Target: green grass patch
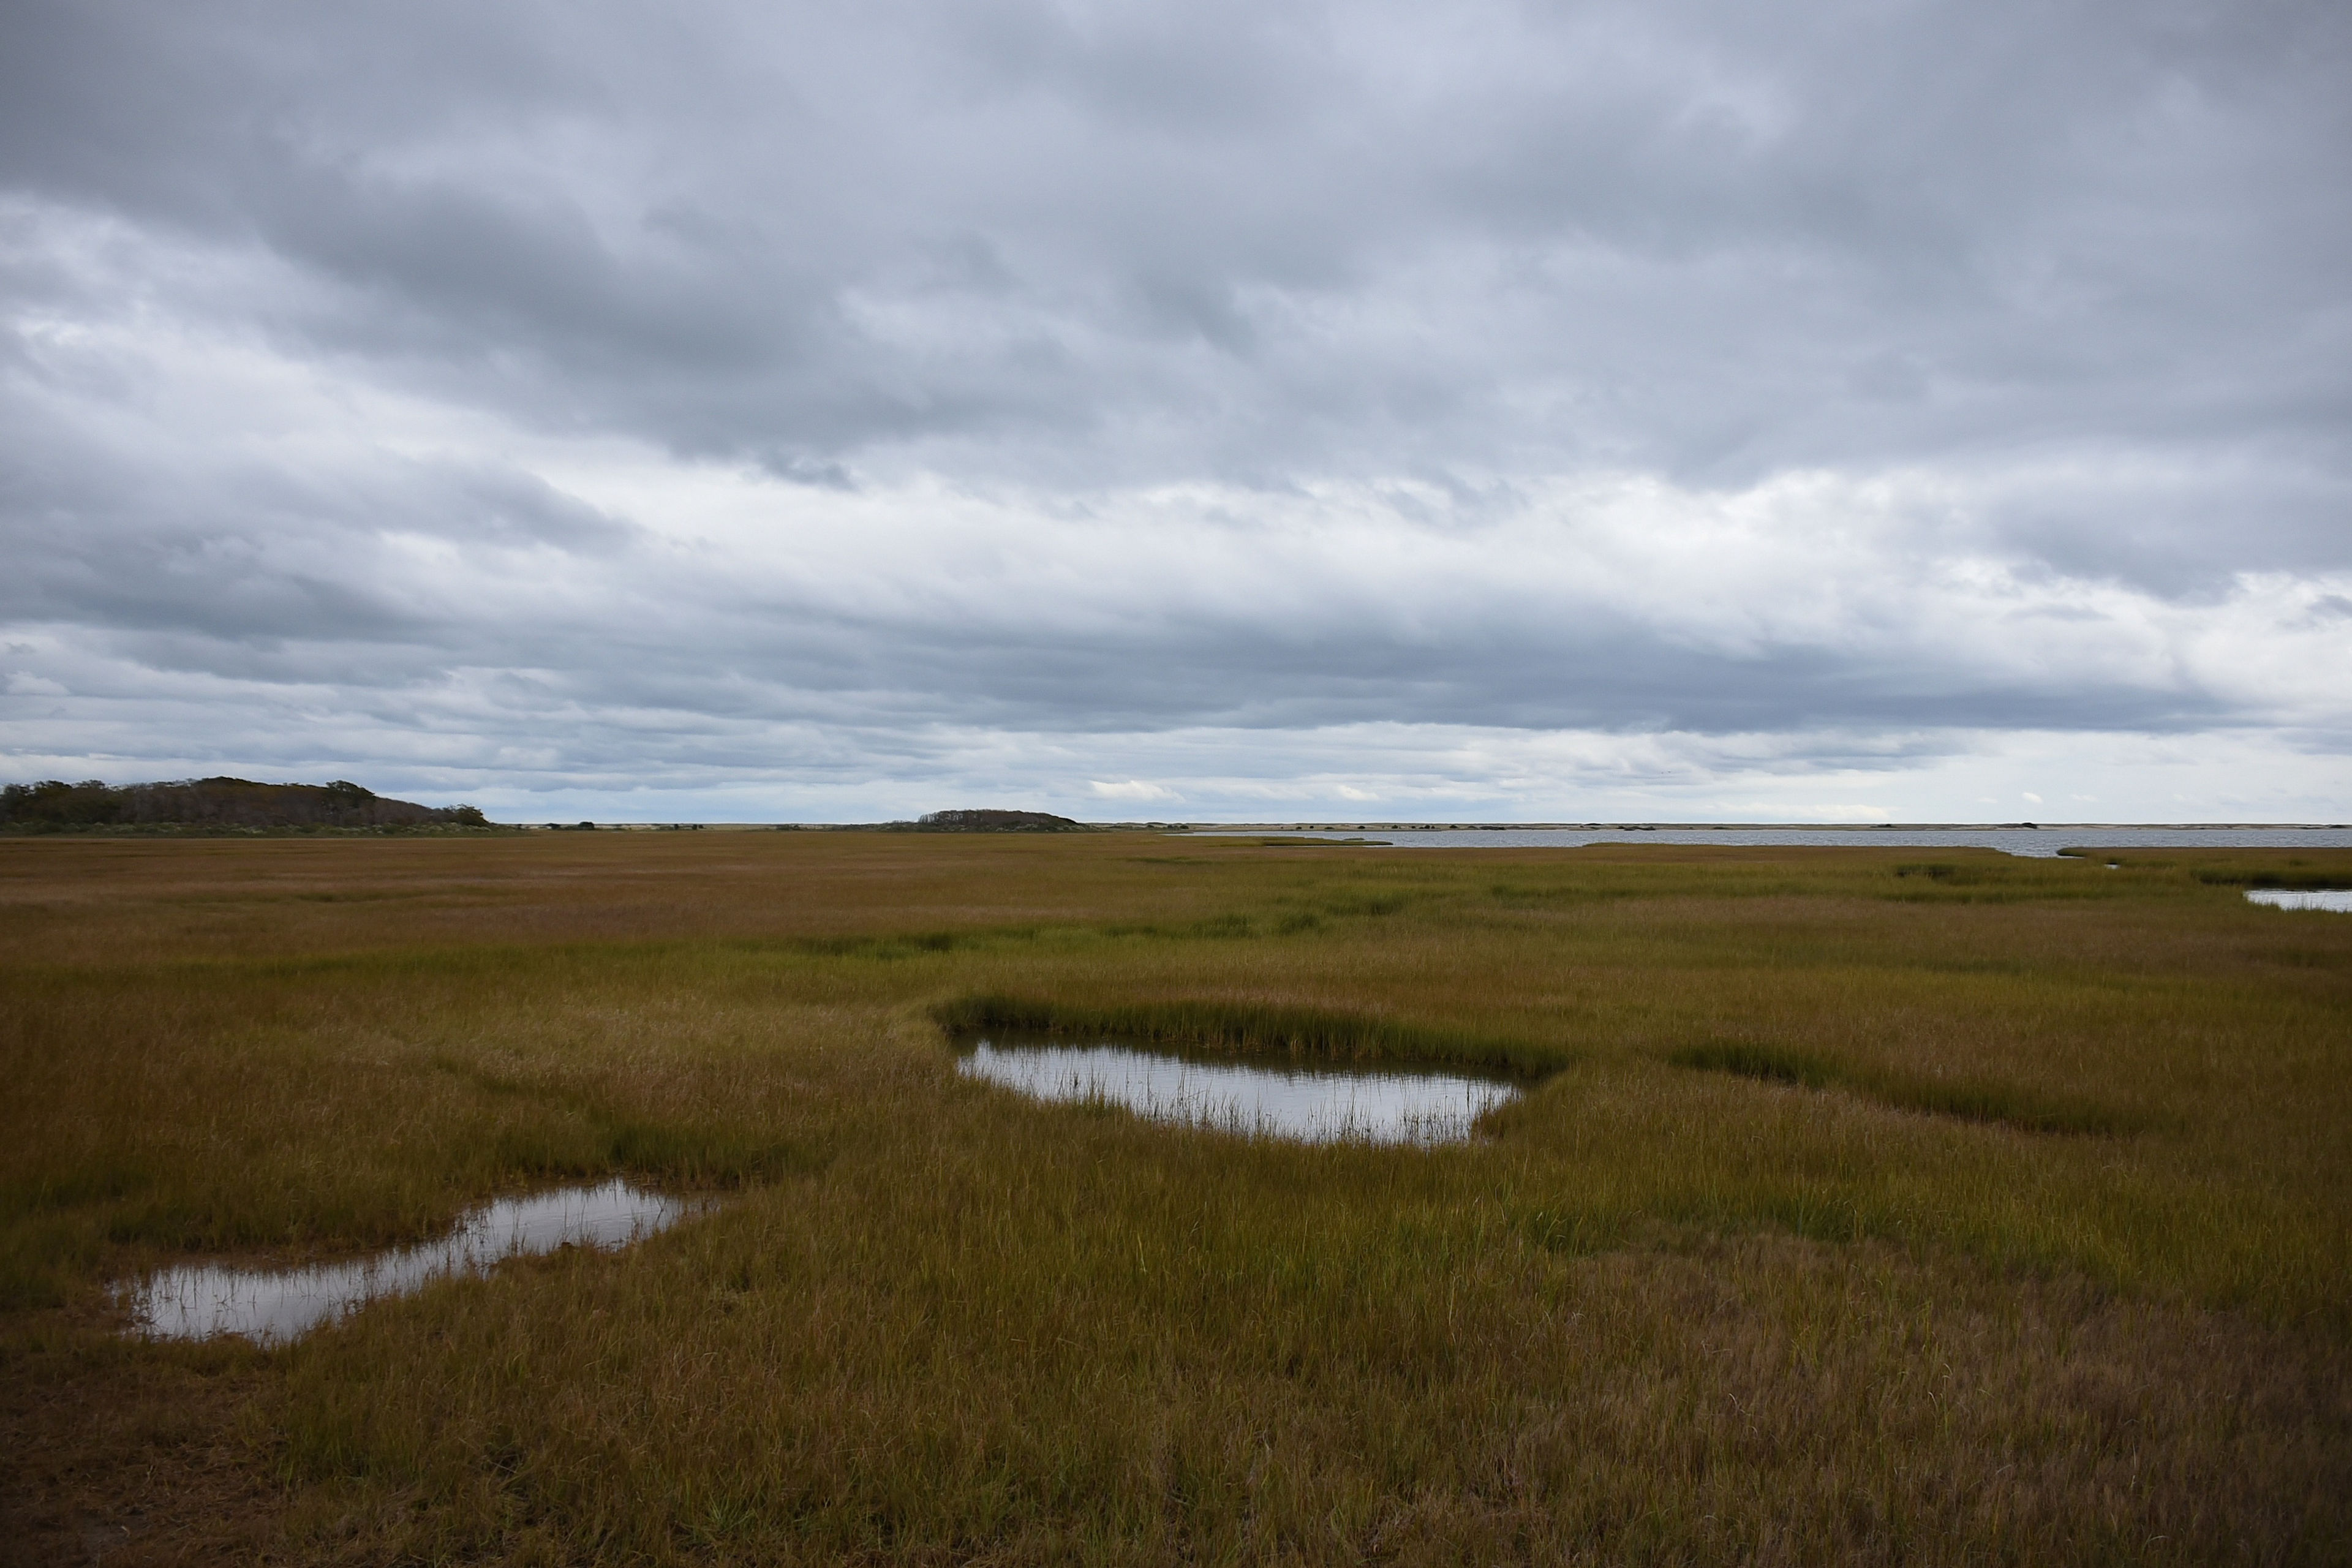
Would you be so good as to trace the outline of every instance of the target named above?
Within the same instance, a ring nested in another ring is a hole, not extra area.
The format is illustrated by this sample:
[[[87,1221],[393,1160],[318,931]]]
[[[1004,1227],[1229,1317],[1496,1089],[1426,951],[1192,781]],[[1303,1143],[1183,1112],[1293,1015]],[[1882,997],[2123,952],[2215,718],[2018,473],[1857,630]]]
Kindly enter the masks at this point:
[[[1039,998],[993,994],[958,997],[932,1007],[931,1017],[952,1035],[995,1028],[1076,1035],[1100,1035],[1254,1055],[1282,1056],[1355,1063],[1391,1062],[1454,1063],[1532,1076],[1557,1070],[1574,1059],[1568,1049],[1381,1016],[1290,1005],[1181,1000],[1087,1006],[1059,1004]]]
[[[2199,870],[2193,874],[2200,884],[2252,889],[2318,890],[2344,888],[2348,879],[2343,870],[2327,871],[2286,869],[2233,869]]]
[[[2113,1136],[2149,1130],[2147,1118],[2080,1096],[2062,1094],[1980,1078],[1957,1080],[1857,1067],[1813,1053],[1747,1042],[1719,1042],[1685,1047],[1668,1053],[1666,1059],[1675,1066],[1816,1089],[1841,1089],[1901,1110],[1995,1124],[2038,1133]]]
[[[1693,1069],[1727,1073],[1761,1080],[1819,1089],[1843,1083],[1847,1076],[1838,1065],[1819,1057],[1780,1048],[1744,1043],[1717,1043],[1683,1047],[1671,1053],[1667,1059],[1676,1066]]]

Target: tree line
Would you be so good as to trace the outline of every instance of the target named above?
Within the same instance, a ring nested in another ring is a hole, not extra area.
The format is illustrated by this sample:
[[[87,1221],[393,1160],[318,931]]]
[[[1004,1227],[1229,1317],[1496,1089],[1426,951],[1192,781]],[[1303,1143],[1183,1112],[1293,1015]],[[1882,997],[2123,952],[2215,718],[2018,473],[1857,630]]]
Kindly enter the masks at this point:
[[[74,783],[54,780],[0,787],[0,827],[36,832],[138,826],[209,826],[224,828],[488,826],[487,817],[474,805],[436,807],[380,796],[354,783],[340,780],[324,784],[268,784],[226,776],[111,786],[98,779]]]

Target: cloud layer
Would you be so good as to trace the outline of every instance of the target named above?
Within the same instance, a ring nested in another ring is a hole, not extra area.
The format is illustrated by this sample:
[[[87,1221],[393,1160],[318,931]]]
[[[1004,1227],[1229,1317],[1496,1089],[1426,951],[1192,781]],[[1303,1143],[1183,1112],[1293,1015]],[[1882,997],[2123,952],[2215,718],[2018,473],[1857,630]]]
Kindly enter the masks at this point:
[[[1094,816],[1291,816],[1369,800],[1399,816],[2019,816],[2023,792],[2086,799],[2080,816],[2342,817],[2352,777],[2352,19],[2328,5],[1120,5],[999,3],[852,7],[20,5],[0,26],[0,764],[11,774],[328,773],[535,815],[856,818],[955,803],[1046,804]]]

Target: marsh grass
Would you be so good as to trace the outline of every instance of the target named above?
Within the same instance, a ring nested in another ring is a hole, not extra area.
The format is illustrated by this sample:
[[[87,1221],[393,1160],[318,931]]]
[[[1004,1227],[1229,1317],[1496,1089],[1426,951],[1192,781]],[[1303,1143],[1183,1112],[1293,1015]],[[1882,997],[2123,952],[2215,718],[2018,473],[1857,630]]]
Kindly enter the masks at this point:
[[[1881,1069],[1864,1069],[1801,1050],[1732,1042],[1688,1046],[1673,1050],[1666,1058],[1675,1066],[1814,1089],[1843,1089],[1898,1110],[2001,1124],[2034,1132],[2112,1135],[2146,1130],[2149,1119],[2076,1095],[2063,1095],[1996,1080],[1937,1079]]]
[[[1635,846],[1563,851],[1413,851],[1087,836],[577,835],[462,840],[0,843],[0,1446],[41,1458],[0,1474],[1,1535],[51,1561],[102,1531],[110,1560],[810,1562],[2342,1562],[2352,1458],[2352,920],[2281,917],[2206,873],[2352,878],[2352,856],[2169,853],[2155,863]],[[1193,1048],[1492,1064],[1546,1076],[1458,1148],[1299,1147],[1040,1103],[955,1075],[945,1025],[1129,1033]],[[610,1173],[729,1195],[719,1210],[621,1254],[564,1253],[437,1286],[278,1352],[113,1339],[106,1284],[166,1260],[323,1258],[434,1234],[490,1194]]]
[[[1537,1074],[1566,1065],[1567,1054],[1523,1042],[1433,1026],[1372,1014],[1242,1001],[1141,1001],[1111,1006],[1066,1006],[1041,999],[990,994],[957,998],[933,1006],[930,1016],[950,1034],[1003,1029],[1078,1036],[1113,1036],[1139,1041],[1166,1042],[1247,1055],[1277,1056],[1350,1063],[1401,1062],[1445,1063]]]

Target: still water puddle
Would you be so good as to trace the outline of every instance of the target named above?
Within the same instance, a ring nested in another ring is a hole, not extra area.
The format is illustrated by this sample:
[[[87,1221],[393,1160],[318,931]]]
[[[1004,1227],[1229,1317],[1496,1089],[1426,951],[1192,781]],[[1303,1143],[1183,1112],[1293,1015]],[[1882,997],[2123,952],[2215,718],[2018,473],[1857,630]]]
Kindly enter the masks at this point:
[[[495,1203],[468,1214],[446,1237],[350,1261],[270,1272],[207,1265],[170,1269],[125,1289],[123,1299],[133,1313],[138,1333],[153,1338],[193,1340],[234,1333],[264,1342],[289,1341],[380,1298],[408,1293],[439,1278],[484,1274],[508,1258],[551,1252],[569,1244],[599,1248],[625,1246],[667,1228],[703,1205],[638,1189],[619,1179],[597,1186],[572,1188]]]
[[[1519,1087],[1509,1079],[1452,1069],[1399,1069],[1183,1057],[1109,1038],[1075,1045],[1067,1037],[1001,1032],[971,1038],[957,1068],[961,1075],[1003,1085],[1047,1101],[1114,1104],[1155,1121],[1223,1131],[1306,1142],[1425,1145],[1467,1140],[1478,1115],[1517,1096]]]
[[[2246,892],[2245,897],[2253,902],[2288,910],[2313,910],[2352,913],[2352,889],[2289,890],[2284,889],[2254,889]]]

